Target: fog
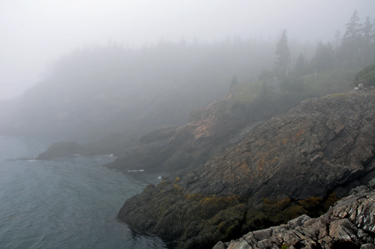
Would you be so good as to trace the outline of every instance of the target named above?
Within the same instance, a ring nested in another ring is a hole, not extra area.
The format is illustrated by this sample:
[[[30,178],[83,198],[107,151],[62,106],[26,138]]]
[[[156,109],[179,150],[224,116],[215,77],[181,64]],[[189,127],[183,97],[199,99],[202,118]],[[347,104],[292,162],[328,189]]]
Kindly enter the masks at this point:
[[[0,1],[0,40],[2,47],[0,51],[0,99],[8,99],[19,95],[37,82],[47,77],[51,70],[53,63],[57,61],[65,54],[78,47],[105,45],[116,42],[130,48],[139,48],[145,45],[156,44],[161,41],[173,42],[206,43],[219,42],[229,38],[253,39],[254,40],[275,43],[283,30],[287,28],[290,41],[297,40],[302,42],[333,41],[335,32],[339,30],[343,33],[345,25],[356,8],[362,20],[366,16],[374,17],[375,4],[374,0],[339,0],[331,1],[315,0],[307,1],[293,0],[277,1],[273,0],[259,1],[247,1],[243,0],[225,1],[212,0],[202,1],[169,1],[165,0],[157,1],[146,0],[136,1],[123,1],[115,0],[99,1],[69,0],[59,1],[37,0],[28,0],[8,1]]]

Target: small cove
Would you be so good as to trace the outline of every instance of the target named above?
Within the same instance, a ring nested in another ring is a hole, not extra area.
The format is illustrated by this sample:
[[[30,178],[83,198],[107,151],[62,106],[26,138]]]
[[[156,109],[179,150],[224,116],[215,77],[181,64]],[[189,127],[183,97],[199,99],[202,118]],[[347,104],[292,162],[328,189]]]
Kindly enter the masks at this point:
[[[157,237],[135,234],[127,225],[116,220],[116,215],[126,199],[142,191],[148,183],[156,183],[160,180],[157,174],[150,174],[146,172],[137,172],[124,174],[102,167],[114,159],[109,155],[87,157],[78,155],[45,161],[32,160],[36,155],[44,150],[48,145],[29,140],[5,136],[0,136],[0,200],[1,204],[0,217],[0,248],[133,248],[137,249],[160,248],[167,248],[165,243]]]

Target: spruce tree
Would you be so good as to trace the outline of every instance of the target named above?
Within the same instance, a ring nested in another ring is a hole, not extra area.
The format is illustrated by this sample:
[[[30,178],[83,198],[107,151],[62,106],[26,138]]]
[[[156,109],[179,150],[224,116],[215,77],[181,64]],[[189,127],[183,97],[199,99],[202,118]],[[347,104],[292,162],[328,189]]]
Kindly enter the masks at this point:
[[[291,61],[291,57],[290,52],[288,46],[288,41],[286,33],[286,32],[285,28],[280,39],[277,45],[276,51],[275,53],[276,57],[275,62],[275,73],[278,77],[282,78],[286,77],[288,73],[289,67]]]
[[[342,39],[342,42],[339,54],[343,67],[347,69],[355,69],[361,67],[362,65],[361,47],[362,43],[362,25],[359,23],[360,19],[358,16],[357,11],[355,10],[348,24],[346,24],[346,30],[344,35]]]

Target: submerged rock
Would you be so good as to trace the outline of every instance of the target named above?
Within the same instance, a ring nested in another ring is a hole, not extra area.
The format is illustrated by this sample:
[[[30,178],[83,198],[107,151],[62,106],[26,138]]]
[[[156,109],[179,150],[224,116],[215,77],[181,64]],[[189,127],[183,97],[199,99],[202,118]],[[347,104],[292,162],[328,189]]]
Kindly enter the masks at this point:
[[[313,210],[329,206],[334,198],[328,195],[334,191],[340,197],[348,193],[351,188],[367,182],[374,177],[375,161],[375,91],[364,93],[346,93],[308,100],[286,114],[271,119],[252,132],[239,144],[231,147],[195,170],[191,171],[182,178],[166,179],[157,186],[149,185],[142,193],[127,200],[118,214],[118,218],[137,231],[148,232],[167,238],[178,239],[178,248],[206,248],[214,245],[219,240],[229,240],[241,233],[278,224],[305,213],[319,214]],[[337,223],[337,226],[345,225]]]

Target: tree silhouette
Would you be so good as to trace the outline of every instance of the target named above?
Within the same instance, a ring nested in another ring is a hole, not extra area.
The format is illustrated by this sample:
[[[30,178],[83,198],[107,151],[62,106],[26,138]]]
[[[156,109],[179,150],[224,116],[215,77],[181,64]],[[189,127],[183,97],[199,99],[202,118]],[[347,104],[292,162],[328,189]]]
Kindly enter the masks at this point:
[[[286,33],[286,32],[285,28],[280,39],[277,45],[276,52],[275,51],[276,56],[275,63],[274,67],[275,66],[274,70],[276,75],[281,78],[285,78],[287,76],[291,59],[290,52],[288,46],[288,41]]]
[[[362,29],[362,25],[359,23],[360,19],[356,10],[355,10],[348,24],[346,24],[346,30],[344,35],[342,39],[342,44],[339,53],[340,58],[344,68],[349,69],[355,69],[361,67],[362,63],[361,50],[361,45],[362,35],[361,33]]]

